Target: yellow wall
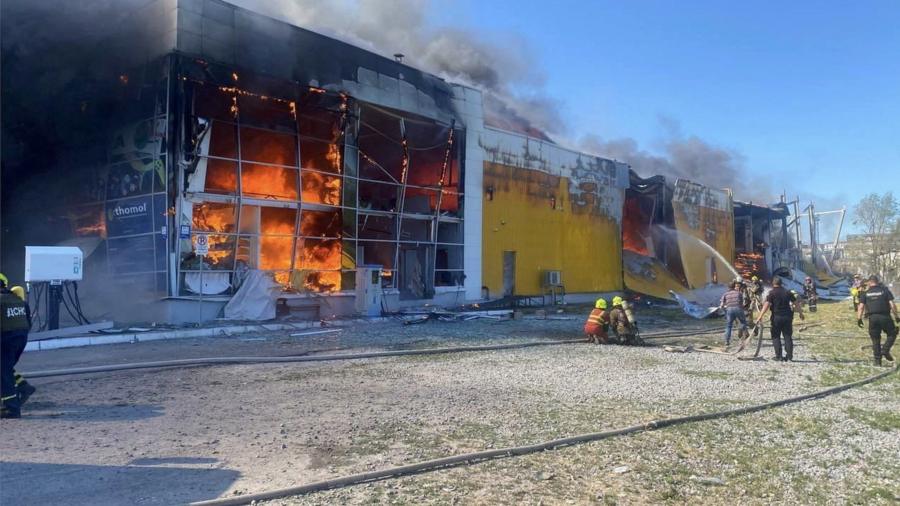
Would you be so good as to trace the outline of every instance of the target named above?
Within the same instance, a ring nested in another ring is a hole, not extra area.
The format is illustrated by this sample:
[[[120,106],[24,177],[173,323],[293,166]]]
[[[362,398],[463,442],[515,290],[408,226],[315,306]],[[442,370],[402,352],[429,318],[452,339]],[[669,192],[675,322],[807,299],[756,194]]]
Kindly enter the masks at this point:
[[[542,291],[542,273],[546,270],[560,270],[566,291],[570,293],[619,290],[623,288],[620,227],[615,218],[604,214],[603,192],[623,192],[618,188],[589,189],[570,193],[570,179],[552,175],[545,172],[489,162],[484,162],[484,188],[493,188],[493,198],[489,199],[487,192],[483,193],[483,283],[489,290],[492,298],[503,294],[503,251],[516,251],[515,294],[520,295],[539,295]],[[556,197],[556,208],[551,204]]]
[[[709,251],[701,245],[681,234],[687,234],[700,240],[711,246],[723,256],[727,262],[734,263],[734,229],[733,216],[730,210],[720,210],[677,202],[673,202],[675,228],[679,231],[678,242],[685,275],[691,288],[703,287],[709,282],[708,275],[707,258],[714,258],[719,283],[725,284],[733,278],[730,267],[717,258]]]

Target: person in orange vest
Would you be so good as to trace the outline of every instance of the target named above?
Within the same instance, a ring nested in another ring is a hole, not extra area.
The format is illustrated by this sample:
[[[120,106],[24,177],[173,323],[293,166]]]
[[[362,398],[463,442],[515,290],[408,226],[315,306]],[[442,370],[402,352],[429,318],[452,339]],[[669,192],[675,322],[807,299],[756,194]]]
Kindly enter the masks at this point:
[[[584,326],[584,331],[588,337],[588,342],[596,344],[608,344],[609,315],[606,310],[607,304],[606,299],[600,298],[595,303],[595,307],[591,312]]]

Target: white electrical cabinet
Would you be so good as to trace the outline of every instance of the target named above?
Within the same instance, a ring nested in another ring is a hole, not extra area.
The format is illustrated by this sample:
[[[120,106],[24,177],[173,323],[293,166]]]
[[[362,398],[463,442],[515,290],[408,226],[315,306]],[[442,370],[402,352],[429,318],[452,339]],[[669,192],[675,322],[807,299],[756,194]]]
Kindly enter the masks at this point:
[[[356,295],[355,308],[358,313],[365,316],[381,316],[382,310],[383,289],[381,285],[381,280],[382,266],[378,265],[363,265],[357,267],[356,276]]]
[[[81,281],[83,274],[83,253],[80,248],[69,246],[25,246],[25,270],[24,281],[32,283],[36,282],[59,281]]]

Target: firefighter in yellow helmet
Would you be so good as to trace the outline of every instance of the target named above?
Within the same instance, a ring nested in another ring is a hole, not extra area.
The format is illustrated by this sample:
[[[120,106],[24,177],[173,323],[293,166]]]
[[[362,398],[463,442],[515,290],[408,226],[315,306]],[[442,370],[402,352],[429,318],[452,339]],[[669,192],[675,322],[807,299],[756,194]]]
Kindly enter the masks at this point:
[[[612,301],[613,308],[610,312],[610,327],[615,335],[618,343],[621,344],[633,345],[638,344],[636,333],[636,327],[634,322],[632,322],[627,313],[626,303],[623,298],[619,296],[615,296]]]
[[[588,342],[596,344],[607,344],[608,340],[609,316],[607,312],[607,303],[605,299],[601,298],[595,302],[595,307],[591,312],[584,326],[584,331],[588,337]]]
[[[31,315],[26,301],[11,291],[8,286],[8,278],[0,272],[0,400],[2,404],[0,411],[0,418],[20,418],[20,411],[23,396],[18,391],[14,368],[26,346],[28,335],[31,325]]]

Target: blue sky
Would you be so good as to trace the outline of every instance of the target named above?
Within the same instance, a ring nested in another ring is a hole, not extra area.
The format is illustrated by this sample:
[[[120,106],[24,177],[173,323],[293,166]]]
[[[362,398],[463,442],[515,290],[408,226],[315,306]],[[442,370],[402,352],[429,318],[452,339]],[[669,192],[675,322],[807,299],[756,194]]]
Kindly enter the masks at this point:
[[[845,203],[850,206],[867,192],[900,191],[900,1],[825,2],[585,1],[457,0],[431,10],[434,24],[492,32],[491,40],[500,44],[525,42],[544,77],[544,92],[560,100],[571,138],[592,132],[605,138],[632,137],[652,152],[666,132],[659,117],[671,118],[680,123],[682,132],[743,153],[751,173],[792,194],[815,195],[825,205]]]

